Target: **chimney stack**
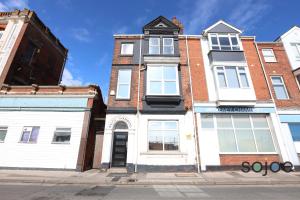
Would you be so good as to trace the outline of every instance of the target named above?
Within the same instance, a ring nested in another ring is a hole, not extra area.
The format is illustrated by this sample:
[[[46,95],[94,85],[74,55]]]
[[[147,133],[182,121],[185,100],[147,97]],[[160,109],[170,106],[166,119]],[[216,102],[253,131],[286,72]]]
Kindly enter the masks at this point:
[[[183,24],[176,18],[176,17],[175,15],[172,19],[172,22],[180,28],[179,33],[179,34],[183,34],[184,28]]]

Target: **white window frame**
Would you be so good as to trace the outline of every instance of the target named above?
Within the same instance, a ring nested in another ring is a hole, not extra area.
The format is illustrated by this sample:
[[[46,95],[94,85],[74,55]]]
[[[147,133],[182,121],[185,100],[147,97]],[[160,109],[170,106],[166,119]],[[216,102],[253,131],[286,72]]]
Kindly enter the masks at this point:
[[[152,47],[158,47],[159,51],[158,54],[160,54],[160,37],[150,37],[149,40],[149,50],[148,48],[149,54],[153,55],[157,55],[156,54],[150,53],[151,46]],[[150,41],[153,39],[157,39],[158,41],[158,45],[152,45]]]
[[[286,100],[290,99],[289,95],[287,90],[282,76],[271,76],[271,80],[274,92],[275,93],[276,99],[281,100]],[[287,97],[288,98],[282,99],[278,99],[277,94],[276,96],[276,92],[274,86],[283,86],[285,93]],[[279,78],[281,79],[281,83],[274,83],[272,78]]]
[[[231,34],[233,33],[224,34],[210,33],[208,39],[209,37],[209,42],[210,50],[214,50],[227,51],[242,51],[242,46],[240,41],[239,36],[238,34]],[[230,47],[230,50],[222,50],[221,47],[219,38],[221,37],[225,37],[229,38],[229,40],[230,46],[227,47]],[[217,46],[212,44],[212,39],[210,39],[214,36],[218,37],[217,38],[217,42],[218,42]],[[237,45],[233,45],[231,40],[232,39],[230,38],[234,36],[237,40],[238,45],[237,43]],[[218,49],[214,49],[211,47],[215,46],[219,48]],[[238,48],[240,49],[233,49],[234,47]]]
[[[56,129],[55,129],[52,141],[52,144],[70,144],[72,132],[72,128],[68,127],[56,127]],[[56,134],[57,133],[70,133],[70,140],[66,142],[60,142],[54,141]],[[63,131],[58,129],[69,129],[69,131]]]
[[[215,68],[215,75],[218,87],[219,88],[226,89],[224,88],[233,89],[247,89],[251,88],[250,85],[250,77],[248,72],[246,66],[214,66]],[[237,76],[238,78],[239,86],[238,88],[234,88],[228,87],[228,81],[226,72],[225,68],[227,67],[235,67],[236,69]],[[225,83],[226,87],[221,87],[220,84],[218,76],[218,73],[223,73],[225,77]],[[242,83],[240,75],[242,74],[245,73],[247,79],[248,85],[248,87],[243,86]],[[240,68],[244,68],[244,72],[242,72],[241,73]],[[217,68],[222,68],[222,70],[221,70]]]
[[[19,142],[19,143],[28,144],[36,144],[38,142],[38,138],[40,130],[40,126],[24,126],[22,130],[21,136]],[[30,141],[31,136],[32,134],[32,130],[33,128],[37,128],[39,129],[38,134],[36,141]],[[27,128],[31,128],[30,134],[27,141],[22,141],[22,138],[24,133],[24,129],[25,129]]]
[[[291,43],[291,45],[294,49],[294,47],[297,49],[298,53],[298,55],[294,55],[296,61],[300,61],[300,43]]]
[[[8,127],[6,126],[0,126],[0,131],[6,131],[5,134],[5,136],[3,140],[0,140],[0,143],[4,143],[7,135],[8,129]]]
[[[162,94],[156,93],[150,93],[150,81],[160,81],[164,83],[165,82],[171,81],[173,82],[175,80],[158,80],[150,79],[148,71],[147,74],[147,84],[146,88],[147,88],[146,94],[148,95],[152,95],[169,96],[180,95],[179,90],[179,81],[178,72],[178,68],[177,64],[160,64],[162,65],[156,64],[150,64],[152,65],[147,65],[147,71],[152,68],[155,67],[172,67],[176,68],[176,93],[172,94],[165,94],[164,88],[164,84],[162,84],[162,89],[161,87]],[[163,69],[162,72],[163,73]],[[163,78],[163,74],[162,75]]]
[[[0,40],[3,36],[4,32],[4,30],[1,31],[0,29]]]
[[[163,54],[165,54],[169,55],[174,54],[174,38],[167,38],[163,38]],[[172,52],[170,53],[165,53],[165,47],[172,47]],[[169,40],[170,39],[172,40],[172,44],[170,45],[165,45],[165,40]]]
[[[219,148],[219,153],[222,154],[277,154],[277,149],[274,136],[273,137],[273,132],[271,128],[271,125],[269,121],[268,115],[264,115],[266,119],[268,126],[268,128],[255,128],[253,122],[253,116],[258,115],[263,115],[261,114],[247,114],[250,120],[251,128],[242,128],[237,128],[234,126],[233,117],[234,114],[219,113],[219,114],[226,115],[230,115],[231,122],[232,126],[232,128],[218,128],[217,123],[217,118],[216,114],[211,114],[214,116],[212,117],[213,123],[213,127],[207,128],[201,128],[205,130],[211,130],[209,131],[215,130],[217,134],[218,143],[219,145],[218,129],[229,130],[233,130],[234,133],[235,143],[237,151],[235,152],[222,152]],[[253,135],[256,151],[254,152],[241,152],[239,151],[238,142],[236,134],[236,129],[242,129],[249,130],[251,129],[251,131]],[[258,151],[258,149],[256,137],[254,131],[257,130],[266,130],[270,131],[270,136],[271,134],[272,141],[274,148],[274,152],[266,152]],[[202,122],[202,117],[201,119],[201,124]],[[207,114],[209,113],[204,113]],[[242,113],[237,113],[240,114]]]
[[[130,69],[119,69],[118,71],[117,86],[116,99],[130,99],[131,93],[130,94],[131,90],[131,84],[132,76],[131,78],[132,74],[132,70]],[[120,82],[120,71],[130,71],[130,79],[128,83],[126,82]],[[128,85],[127,97],[120,97],[119,94],[119,86],[121,85]]]
[[[122,43],[121,44],[121,55],[133,55],[134,43],[126,42]],[[123,47],[124,46],[126,45],[131,45],[132,46],[131,53],[126,53],[123,51],[125,51]]]
[[[151,119],[149,119],[147,125],[147,151],[150,152],[180,152],[180,136],[179,125],[179,121],[174,119],[174,120],[169,119],[167,120]],[[178,135],[178,150],[165,150],[164,143],[165,145],[164,140],[164,133],[162,136],[162,140],[163,150],[150,150],[149,147],[149,122],[176,122],[177,128],[178,129],[163,129],[157,130],[163,132],[164,130],[168,130],[168,131],[172,130],[173,131],[177,131]]]
[[[262,54],[266,63],[273,63],[277,62],[277,59],[273,50],[274,49],[268,48],[263,48],[262,50]],[[263,53],[268,51],[272,53],[272,56],[267,55],[267,56]]]

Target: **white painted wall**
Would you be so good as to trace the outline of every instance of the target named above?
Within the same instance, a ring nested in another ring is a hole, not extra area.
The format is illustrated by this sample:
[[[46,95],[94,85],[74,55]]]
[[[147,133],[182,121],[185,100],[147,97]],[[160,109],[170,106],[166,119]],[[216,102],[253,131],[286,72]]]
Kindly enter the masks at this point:
[[[0,40],[0,74],[1,74],[9,56],[16,41],[20,33],[21,29],[24,24],[24,19],[19,19],[17,20],[9,20],[9,21],[3,34]]]
[[[190,111],[185,115],[151,115],[141,114],[139,119],[138,128],[136,125],[137,115],[126,115],[108,114],[106,117],[106,122],[104,136],[102,155],[102,163],[111,163],[111,159],[113,139],[114,127],[115,123],[120,120],[131,124],[129,126],[127,157],[127,163],[137,164],[144,165],[196,165],[195,156],[195,146],[193,134],[193,125],[192,112]],[[148,120],[178,120],[179,124],[180,143],[179,145],[180,150],[176,152],[154,152],[148,151],[148,139],[147,134]]]
[[[0,167],[6,167],[52,168],[69,169],[76,169],[77,160],[84,117],[84,112],[39,112],[13,111],[7,112],[2,111],[0,114],[0,126],[8,126],[8,131],[4,143],[0,143]],[[24,125],[25,126],[40,126],[40,128],[37,143],[33,144],[19,143]],[[71,127],[71,137],[70,144],[51,144],[56,127]]]
[[[300,66],[300,60],[296,58],[293,52],[292,48],[291,43],[299,43],[300,45],[300,28],[298,27],[294,27],[285,34],[280,38],[284,46],[289,59],[291,65],[293,70],[299,68]]]

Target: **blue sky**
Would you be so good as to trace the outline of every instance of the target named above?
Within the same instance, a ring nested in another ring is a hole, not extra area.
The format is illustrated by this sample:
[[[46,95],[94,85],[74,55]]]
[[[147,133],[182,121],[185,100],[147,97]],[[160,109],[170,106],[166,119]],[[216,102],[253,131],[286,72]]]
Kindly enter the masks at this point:
[[[169,0],[113,0],[109,1],[99,0],[18,0],[0,0],[0,11],[11,10],[15,8],[22,9],[25,7],[35,10],[38,15],[42,20],[70,51],[63,78],[63,82],[68,85],[84,85],[92,83],[97,84],[101,87],[104,98],[106,99],[108,92],[113,46],[113,34],[118,33],[141,33],[143,24],[144,25],[161,14],[169,19],[175,16],[185,25],[185,34],[198,34],[204,29],[220,19],[222,19],[243,30],[245,35],[256,35],[258,41],[268,41],[273,40],[278,36],[285,32],[294,25],[300,25],[300,0],[242,0]]]

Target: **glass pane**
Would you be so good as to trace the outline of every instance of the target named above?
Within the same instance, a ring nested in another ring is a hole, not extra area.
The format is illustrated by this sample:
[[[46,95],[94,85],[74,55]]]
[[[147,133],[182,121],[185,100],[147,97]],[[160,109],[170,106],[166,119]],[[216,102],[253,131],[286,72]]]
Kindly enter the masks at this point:
[[[159,45],[160,39],[161,38],[150,38],[149,41],[149,45]]]
[[[163,76],[162,73],[163,68],[161,67],[149,67],[147,71],[147,78],[150,80],[160,80],[158,81],[162,80],[163,77],[161,76]]]
[[[168,121],[164,122],[164,130],[177,130],[177,122],[175,121]]]
[[[168,95],[172,95],[177,94],[177,91],[176,82],[174,81],[170,82],[165,82],[164,85],[164,94]]]
[[[238,45],[238,41],[236,37],[231,37],[231,41],[232,45]]]
[[[161,132],[159,131],[149,131],[148,133],[149,149],[150,150],[163,150],[163,137]]]
[[[163,68],[164,74],[164,79],[167,80],[176,80],[176,74],[177,68],[175,67],[165,67]]]
[[[0,141],[2,141],[2,143],[5,139],[7,131],[5,130],[0,130]]]
[[[300,57],[300,53],[296,45],[292,45],[292,49],[294,54],[296,58],[299,58]]]
[[[70,140],[70,133],[67,135],[56,135],[54,139],[54,142],[69,142]]]
[[[281,77],[271,77],[273,85],[274,84],[282,84],[282,81]]]
[[[133,44],[122,44],[121,54],[133,54]]]
[[[233,120],[235,129],[236,128],[251,128],[251,124],[250,119],[248,115],[233,115]]]
[[[245,73],[241,73],[240,75],[241,83],[242,87],[249,87],[249,85],[246,74]]]
[[[218,131],[218,135],[220,150],[220,152],[237,152],[236,144],[234,135],[234,131],[232,130],[225,130],[219,129]]]
[[[215,37],[211,37],[212,46],[213,45],[218,45],[218,42],[217,37],[213,36]]]
[[[231,50],[231,47],[229,46],[221,46],[221,50],[227,50],[225,51]]]
[[[300,123],[290,123],[288,124],[291,132],[292,137],[294,141],[300,141]]]
[[[36,142],[37,140],[37,139],[39,132],[39,127],[33,127],[32,130],[29,141],[32,142]]]
[[[222,87],[226,87],[227,86],[226,83],[225,74],[224,73],[220,73],[219,71],[218,76],[219,86]]]
[[[232,49],[235,50],[240,50],[240,47],[238,46],[233,46]]]
[[[253,134],[251,129],[236,129],[236,134],[237,140],[239,151],[240,152],[256,152],[256,148]]]
[[[173,48],[174,50],[173,46],[164,46],[163,49],[163,53],[166,54],[173,54],[173,50],[174,52]]]
[[[217,127],[220,128],[233,128],[232,126],[231,115],[216,115],[217,121]]]
[[[150,121],[149,120],[148,125],[149,130],[162,130],[162,128],[163,122],[155,121]]]
[[[274,56],[273,51],[269,49],[263,49],[262,52],[264,56],[269,57],[269,56],[272,57]]]
[[[150,46],[149,49],[149,54],[160,54],[160,47],[158,46]]]
[[[118,90],[117,93],[117,98],[129,98],[129,84],[119,84]]]
[[[119,70],[118,79],[119,83],[129,83],[131,79],[131,70]]]
[[[150,94],[162,94],[162,82],[157,82],[151,81],[150,84],[149,89],[150,87]]]
[[[178,150],[178,132],[176,131],[164,131],[164,149],[167,150]]]
[[[173,45],[173,39],[171,38],[164,38],[163,41],[164,41],[164,45],[170,45],[168,46]]]
[[[230,46],[229,38],[227,37],[219,37],[220,45],[223,46]]]
[[[271,135],[270,131],[268,130],[255,130],[254,133],[255,133],[256,141],[259,153],[260,152],[274,152],[275,150]]]
[[[228,87],[233,88],[237,88],[241,87],[239,85],[238,77],[237,76],[236,67],[225,67],[226,74],[228,83]]]
[[[220,49],[219,46],[212,46],[212,49],[215,50],[219,50]]]
[[[28,142],[29,141],[29,137],[30,135],[31,129],[24,128],[23,133],[21,138],[21,142]]]
[[[288,99],[288,97],[286,93],[285,89],[283,85],[275,85],[274,88],[277,100],[278,99]]]
[[[253,124],[253,127],[256,128],[269,128],[268,125],[267,120],[265,115],[251,115],[252,120]]]
[[[214,126],[213,115],[209,114],[201,114],[201,127],[204,128],[214,128]]]

